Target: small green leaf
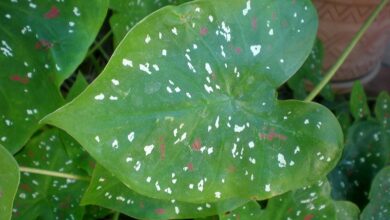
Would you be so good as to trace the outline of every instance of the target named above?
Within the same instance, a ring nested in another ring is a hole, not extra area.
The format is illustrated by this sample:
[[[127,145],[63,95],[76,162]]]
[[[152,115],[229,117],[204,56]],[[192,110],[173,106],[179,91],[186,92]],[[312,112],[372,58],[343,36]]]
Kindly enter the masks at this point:
[[[330,196],[330,184],[326,181],[319,181],[318,183],[313,185],[284,194],[270,199],[265,210],[263,211],[261,216],[256,219],[265,220],[277,220],[281,219],[300,220],[324,219],[341,220],[356,220],[360,210],[352,203],[344,201],[334,201]]]
[[[64,102],[58,89],[65,78],[71,75],[84,58],[90,45],[94,39],[105,17],[108,7],[108,0],[96,0],[93,5],[88,1],[71,0],[61,1],[8,1],[0,1],[0,25],[1,29],[0,44],[0,142],[12,153],[16,153],[27,142],[29,138],[39,127],[38,122],[46,115],[61,106]]]
[[[34,220],[38,218],[43,220],[64,219],[70,219],[81,220],[84,214],[84,207],[80,207],[79,204],[82,195],[87,186],[88,182],[78,180],[66,179],[44,175],[40,175],[24,172],[21,176],[21,182],[14,205],[14,220]],[[66,143],[70,141],[64,141],[64,136],[59,135],[61,132],[56,129],[47,130],[32,139],[23,150],[15,156],[21,167],[28,167],[52,171],[81,175],[85,175],[85,171],[81,170],[75,162],[74,158],[69,157],[66,150],[68,147]]]
[[[390,167],[388,166],[380,171],[376,176],[372,183],[371,189],[369,195],[370,202],[363,211],[361,217],[362,220],[373,220],[371,219],[380,220],[386,220],[390,219],[390,211],[389,213],[390,207]]]
[[[84,91],[87,88],[88,84],[87,80],[85,78],[82,73],[79,73],[74,83],[69,91],[68,95],[67,93],[66,101],[69,102],[71,101]]]
[[[114,12],[110,19],[110,24],[113,31],[114,37],[114,44],[118,45],[120,41],[124,38],[127,33],[131,28],[145,17],[153,12],[158,9],[167,5],[176,5],[190,1],[188,0],[156,0],[150,1],[128,0],[110,0],[110,7]]]
[[[228,220],[253,219],[261,219],[261,215],[262,211],[260,206],[256,201],[252,201],[238,208],[233,211],[226,213],[220,214],[220,220]]]
[[[91,183],[83,197],[82,204],[90,204],[97,205],[118,211],[132,217],[143,219],[175,219],[192,218],[209,216],[237,208],[248,201],[244,199],[234,199],[213,204],[213,203],[200,204],[186,203],[174,200],[166,201],[150,198],[137,193],[128,188],[111,174],[101,166],[97,166],[94,171]]]
[[[11,154],[0,144],[0,214],[0,220],[10,220],[11,218],[13,203],[19,183],[20,178],[20,174],[17,162],[15,160]]]
[[[364,207],[367,202],[367,198],[370,187],[371,181],[379,170],[389,161],[389,148],[390,144],[387,132],[384,132],[379,122],[373,121],[356,121],[351,127],[348,132],[347,139],[344,151],[343,156],[336,168],[330,173],[329,178],[332,184],[332,194],[335,199],[346,199],[354,202],[360,206],[358,207]]]
[[[282,102],[276,99],[276,88],[285,83],[303,63],[310,52],[315,39],[317,20],[315,9],[309,0],[299,1],[270,0],[258,1],[228,0],[224,1],[197,1],[174,7],[166,7],[150,15],[132,29],[118,47],[103,73],[75,100],[47,117],[44,121],[59,127],[71,134],[97,161],[135,192],[154,198],[196,203],[214,202],[234,198],[265,199],[311,183],[323,178],[335,165],[341,155],[343,137],[340,126],[332,113],[319,104],[291,100]]]
[[[367,98],[364,89],[362,85],[359,81],[356,81],[352,89],[350,100],[350,110],[355,119],[355,120],[359,120],[363,118],[371,116],[370,115],[370,110],[367,103]]]
[[[390,129],[390,97],[388,93],[386,92],[382,92],[378,97],[376,102],[375,111],[376,117],[381,123],[385,129]]]

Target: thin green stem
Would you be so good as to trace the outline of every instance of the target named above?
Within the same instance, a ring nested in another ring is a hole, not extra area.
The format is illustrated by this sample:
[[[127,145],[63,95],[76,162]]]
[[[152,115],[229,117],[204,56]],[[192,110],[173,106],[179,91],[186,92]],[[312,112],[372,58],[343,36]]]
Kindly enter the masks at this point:
[[[382,0],[382,1],[377,7],[375,10],[365,22],[361,28],[356,34],[345,50],[343,52],[337,61],[326,74],[324,78],[312,91],[307,97],[304,101],[312,101],[321,91],[329,82],[348,57],[354,48],[362,37],[378,16],[385,6],[389,1],[390,0]]]
[[[81,176],[72,174],[65,173],[52,171],[39,169],[27,167],[20,166],[19,168],[21,172],[33,173],[36,174],[48,176],[63,178],[69,179],[86,181],[90,181],[90,178],[85,176]]]
[[[88,51],[87,57],[91,56],[94,52],[100,48],[101,48],[102,45],[112,34],[113,33],[111,29],[110,31],[107,32],[99,42],[95,43],[93,47]]]
[[[112,218],[112,220],[119,220],[120,214],[120,212],[115,212]]]

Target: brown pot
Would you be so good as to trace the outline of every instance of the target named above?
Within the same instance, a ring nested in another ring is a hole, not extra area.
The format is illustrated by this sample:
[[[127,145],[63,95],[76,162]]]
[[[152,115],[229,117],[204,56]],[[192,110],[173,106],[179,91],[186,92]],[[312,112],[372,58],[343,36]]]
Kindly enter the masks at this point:
[[[324,70],[328,69],[335,63],[350,41],[380,2],[380,0],[312,0],[317,8],[320,21],[318,36],[324,44],[325,51],[324,64]],[[351,86],[354,80],[361,80],[367,82],[375,76],[379,72],[381,63],[390,34],[390,5],[387,5],[373,25],[369,29],[332,80],[334,86],[343,88]]]

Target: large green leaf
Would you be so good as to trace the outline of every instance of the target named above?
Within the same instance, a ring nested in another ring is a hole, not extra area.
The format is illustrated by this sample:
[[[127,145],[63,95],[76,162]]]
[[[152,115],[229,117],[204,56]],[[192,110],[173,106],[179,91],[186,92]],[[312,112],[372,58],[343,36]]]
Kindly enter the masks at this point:
[[[13,203],[16,193],[19,184],[20,176],[18,165],[13,157],[4,147],[0,145],[0,214],[0,220],[7,220],[11,219],[12,209]]]
[[[196,204],[192,203],[186,203],[174,200],[168,201],[164,201],[147,197],[137,193],[131,190],[118,180],[109,172],[100,166],[97,166],[94,171],[91,183],[84,196],[82,202],[84,204],[90,204],[97,205],[112,209],[133,217],[143,219],[178,219],[199,217],[203,217],[225,212],[236,208],[247,202],[247,200],[241,199],[236,199],[215,203]]]
[[[38,218],[42,220],[63,219],[82,219],[84,212],[84,207],[80,207],[79,204],[82,195],[87,186],[88,182],[78,180],[66,179],[44,175],[40,175],[24,172],[21,177],[21,182],[14,205],[14,219],[27,220],[34,220]],[[55,129],[45,131],[32,139],[22,151],[17,154],[16,158],[21,166],[30,167],[40,169],[81,175],[85,175],[86,172],[79,168],[78,162],[79,158],[70,156],[67,152],[68,148],[74,148],[75,146],[67,145],[72,142],[76,145],[74,141],[68,139],[72,138]]]
[[[390,219],[390,211],[389,213],[390,205],[390,168],[389,166],[382,169],[377,175],[373,181],[370,192],[369,196],[370,202],[367,206],[363,211],[361,217],[362,220],[373,220],[371,219],[380,220],[386,220]]]
[[[202,203],[239,197],[246,198],[264,199],[313,182],[324,177],[335,165],[341,154],[343,136],[339,124],[331,112],[318,104],[295,101],[277,101],[275,89],[286,81],[299,67],[310,53],[315,37],[317,22],[315,11],[310,1],[257,1],[230,0],[226,1],[198,1],[175,7],[166,7],[150,15],[132,30],[121,43],[103,72],[90,87],[72,102],[49,116],[44,121],[66,130],[104,167],[135,191],[150,197],[168,200],[174,198],[179,201]]]
[[[114,37],[114,41],[115,45],[118,45],[120,41],[124,38],[128,31],[136,24],[145,17],[161,7],[168,5],[176,5],[180,4],[184,2],[188,2],[190,0],[156,0],[150,1],[128,0],[110,0],[110,7],[114,12],[110,19],[110,24],[113,31]]]
[[[316,184],[275,197],[269,200],[266,208],[257,219],[266,220],[280,220],[284,219],[297,220],[325,219],[340,220],[358,220],[359,210],[353,203],[342,201],[334,201],[330,196],[330,184],[326,181],[320,181]]]
[[[63,100],[58,90],[63,80],[69,76],[83,60],[89,46],[94,39],[104,19],[108,6],[108,0],[98,0],[92,4],[87,1],[70,0],[64,1],[46,1],[42,0],[32,1],[8,1],[0,1],[0,44],[0,136],[0,140],[7,149],[14,153],[23,146],[38,127],[38,121],[43,117],[63,104]]]

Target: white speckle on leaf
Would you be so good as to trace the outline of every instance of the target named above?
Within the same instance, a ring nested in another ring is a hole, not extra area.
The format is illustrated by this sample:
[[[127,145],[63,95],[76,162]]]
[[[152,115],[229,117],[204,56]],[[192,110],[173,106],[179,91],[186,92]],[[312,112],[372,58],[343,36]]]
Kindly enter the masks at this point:
[[[278,157],[279,167],[284,168],[282,167],[286,167],[286,162],[285,158],[283,154],[279,153],[277,157]]]
[[[251,9],[251,2],[252,1],[248,0],[246,4],[246,8],[245,9],[244,8],[242,12],[245,17],[249,12]]]
[[[305,125],[309,124],[309,119],[305,119],[304,123]]]
[[[270,184],[266,184],[265,186],[265,190],[266,192],[270,192],[271,190],[271,185]]]
[[[126,66],[133,67],[133,62],[131,60],[127,59],[124,58],[122,61],[122,65],[126,67]]]
[[[240,126],[236,124],[234,127],[234,132],[238,133],[242,132],[245,128],[245,125],[241,126]]]
[[[215,192],[215,197],[217,198],[221,198],[221,192]]]
[[[100,137],[98,136],[95,137],[96,142],[100,143]]]
[[[297,145],[294,151],[294,154],[298,154],[296,153],[300,152],[300,147],[298,146]]]
[[[175,27],[173,28],[171,29],[173,30],[171,30],[173,34],[178,35],[177,28]]]
[[[129,142],[133,142],[134,138],[135,138],[135,134],[136,133],[132,132],[128,134],[128,138]]]
[[[144,147],[145,155],[147,156],[152,153],[153,150],[155,146],[153,145],[148,145]]]
[[[210,74],[214,73],[213,72],[209,63],[205,63],[205,67],[206,71]]]
[[[117,149],[119,148],[119,145],[118,140],[115,139],[112,143],[112,148]]]
[[[250,48],[251,52],[252,51],[253,56],[257,56],[261,51],[261,45],[254,45],[250,46]]]
[[[111,80],[113,85],[118,86],[120,84],[118,80],[114,79]]]
[[[145,39],[145,43],[148,44],[150,43],[151,39],[150,35],[148,34]]]

